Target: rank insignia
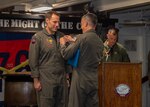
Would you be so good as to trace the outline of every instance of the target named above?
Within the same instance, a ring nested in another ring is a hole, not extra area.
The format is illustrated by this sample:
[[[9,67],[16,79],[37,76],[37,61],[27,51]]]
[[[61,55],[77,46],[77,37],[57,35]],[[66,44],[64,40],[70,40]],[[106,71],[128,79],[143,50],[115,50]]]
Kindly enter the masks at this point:
[[[48,39],[48,41],[51,45],[52,43],[52,39]]]

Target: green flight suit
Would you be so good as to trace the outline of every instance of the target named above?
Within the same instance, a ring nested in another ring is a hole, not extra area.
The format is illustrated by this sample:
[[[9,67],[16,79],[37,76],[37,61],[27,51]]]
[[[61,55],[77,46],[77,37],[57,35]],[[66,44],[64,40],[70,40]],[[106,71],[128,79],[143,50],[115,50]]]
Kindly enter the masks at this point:
[[[42,90],[37,92],[38,106],[41,107],[66,107],[66,100],[65,96],[67,93],[66,91],[67,89],[65,69],[65,61],[61,55],[60,50],[59,51],[60,44],[59,40],[63,35],[62,33],[58,32],[55,33],[55,35],[49,35],[45,28],[43,30],[37,33],[32,37],[29,50],[29,63],[31,70],[31,75],[34,79],[34,77],[38,77],[40,79],[42,87]]]
[[[100,60],[101,62],[103,51],[103,44],[102,40],[98,37],[95,31],[96,30],[90,30],[82,34],[78,35],[76,41],[68,46],[62,45],[61,48],[61,52],[64,58],[67,59],[71,58],[76,52],[79,48],[80,52],[80,54],[78,62],[78,67],[73,70],[71,85],[70,90],[69,98],[69,102],[68,107],[99,107],[98,88],[98,67]]]

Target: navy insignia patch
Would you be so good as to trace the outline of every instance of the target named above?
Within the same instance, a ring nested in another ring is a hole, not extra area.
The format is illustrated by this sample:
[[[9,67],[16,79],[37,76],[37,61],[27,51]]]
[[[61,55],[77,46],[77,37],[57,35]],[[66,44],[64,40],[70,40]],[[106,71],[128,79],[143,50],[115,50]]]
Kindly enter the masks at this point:
[[[32,45],[33,44],[37,41],[36,40],[34,37],[31,41]]]

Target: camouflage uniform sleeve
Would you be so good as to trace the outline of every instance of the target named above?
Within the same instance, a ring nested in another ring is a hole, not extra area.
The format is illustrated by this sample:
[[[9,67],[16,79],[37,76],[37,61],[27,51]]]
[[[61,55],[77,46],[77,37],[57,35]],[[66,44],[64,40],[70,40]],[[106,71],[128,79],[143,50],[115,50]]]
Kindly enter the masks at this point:
[[[40,41],[36,34],[32,37],[29,48],[29,64],[31,71],[31,75],[33,78],[38,77],[39,77],[39,59],[40,49],[39,51],[40,47],[39,48],[40,44]]]

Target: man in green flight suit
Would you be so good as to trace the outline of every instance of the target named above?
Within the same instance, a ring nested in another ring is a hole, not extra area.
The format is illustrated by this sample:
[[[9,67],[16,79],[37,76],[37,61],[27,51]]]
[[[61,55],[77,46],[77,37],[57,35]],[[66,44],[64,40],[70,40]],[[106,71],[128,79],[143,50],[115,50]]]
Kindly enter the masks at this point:
[[[57,30],[59,26],[60,21],[60,17],[59,14],[53,11],[49,11],[51,12],[46,13],[45,18],[46,26],[43,30],[38,32],[32,37],[29,50],[29,63],[31,70],[31,75],[34,81],[34,87],[37,93],[37,99],[38,107],[66,107],[67,85],[65,69],[65,61],[61,55],[60,50],[59,52],[60,44],[59,40],[63,35],[63,34]]]
[[[99,107],[98,90],[98,66],[101,61],[103,53],[103,43],[96,33],[95,29],[98,20],[96,15],[92,13],[88,13],[81,17],[81,27],[83,34],[78,35],[75,41],[74,40],[74,39],[67,37],[66,38],[64,37],[60,39],[61,49],[62,56],[66,59],[68,59],[72,58],[77,51],[80,50],[79,52],[80,52],[78,60],[78,66],[73,70],[72,74],[71,87],[70,86],[69,100],[68,107]],[[74,41],[73,43],[68,46],[66,46],[66,44],[68,40],[70,41]]]

